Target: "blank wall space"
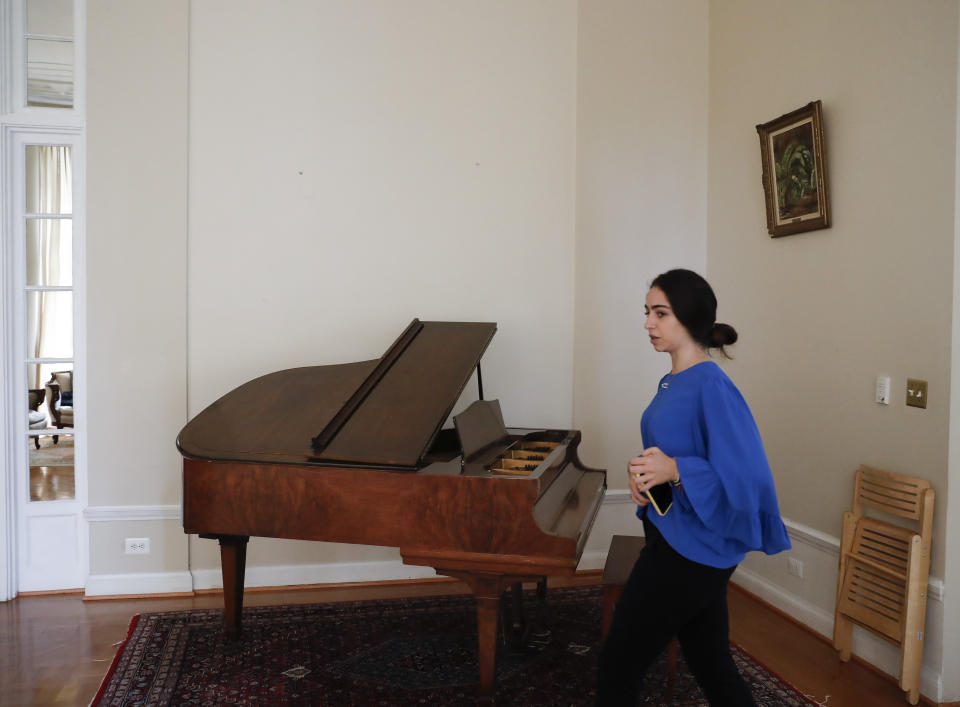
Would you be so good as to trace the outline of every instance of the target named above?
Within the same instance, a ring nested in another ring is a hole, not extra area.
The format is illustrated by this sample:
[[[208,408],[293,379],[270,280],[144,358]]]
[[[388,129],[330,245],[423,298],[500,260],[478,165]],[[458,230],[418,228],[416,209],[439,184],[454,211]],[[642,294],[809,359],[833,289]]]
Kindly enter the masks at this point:
[[[612,488],[626,488],[625,462],[642,449],[639,427],[641,413],[654,394],[657,380],[669,369],[669,358],[652,351],[643,329],[643,304],[651,279],[668,268],[685,266],[703,272],[706,260],[707,2],[641,2],[607,0],[580,5],[578,116],[578,195],[576,267],[575,425],[583,430],[582,458],[591,465],[609,468],[608,484]]]
[[[434,2],[348,4],[287,2],[284,13],[260,3],[195,3],[191,24],[190,407],[193,413],[246,379],[281,368],[377,358],[412,318],[496,321],[500,329],[485,359],[484,382],[502,401],[508,423],[568,426],[572,415],[572,342],[576,15],[574,2],[484,3],[466,7]]]

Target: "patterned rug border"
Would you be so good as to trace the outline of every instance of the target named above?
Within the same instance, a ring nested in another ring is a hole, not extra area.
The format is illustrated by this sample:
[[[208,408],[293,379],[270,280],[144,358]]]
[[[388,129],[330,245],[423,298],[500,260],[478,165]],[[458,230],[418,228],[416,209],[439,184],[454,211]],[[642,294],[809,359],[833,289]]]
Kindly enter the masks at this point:
[[[125,638],[115,645],[116,649],[116,653],[106,674],[102,680],[98,690],[92,700],[88,703],[88,707],[96,704],[101,700],[106,689],[118,666],[127,645],[131,639],[138,624],[143,614],[136,614],[131,618]]]

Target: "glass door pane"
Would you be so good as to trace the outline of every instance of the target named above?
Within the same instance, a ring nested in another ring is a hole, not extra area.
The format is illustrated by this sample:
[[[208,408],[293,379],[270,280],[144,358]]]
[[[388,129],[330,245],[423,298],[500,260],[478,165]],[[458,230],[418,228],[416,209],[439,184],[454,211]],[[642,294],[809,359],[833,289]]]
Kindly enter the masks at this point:
[[[55,145],[27,145],[25,155],[26,185],[26,215],[69,215],[72,211],[72,150],[71,146]]]
[[[74,79],[73,64],[74,42],[34,39],[27,39],[27,106],[73,108]]]
[[[32,439],[28,444],[28,453],[30,461],[30,502],[37,502],[71,500],[76,498],[74,456],[74,435],[42,435]]]
[[[73,293],[69,291],[28,291],[27,296],[27,349],[25,353],[27,358],[73,358]]]
[[[25,145],[24,258],[25,341],[27,416],[28,428],[26,441],[29,479],[29,502],[62,501],[76,498],[74,450],[75,428],[73,393],[74,326],[72,185],[72,149],[69,145]]]
[[[25,29],[27,106],[72,108],[74,103],[74,68],[75,62],[73,10],[73,0],[26,0],[26,25]]]
[[[26,283],[28,287],[52,286],[56,287],[73,286],[72,262],[72,221],[68,219],[48,219],[39,218],[28,220],[26,226]]]

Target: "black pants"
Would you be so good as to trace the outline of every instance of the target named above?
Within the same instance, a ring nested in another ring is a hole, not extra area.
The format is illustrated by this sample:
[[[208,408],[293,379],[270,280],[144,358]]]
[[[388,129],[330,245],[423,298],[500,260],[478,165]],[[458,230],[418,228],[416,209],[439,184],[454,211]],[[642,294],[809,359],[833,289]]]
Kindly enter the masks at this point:
[[[611,627],[601,651],[598,675],[597,705],[604,707],[624,706],[635,707],[645,674],[673,637],[677,637],[688,665],[711,705],[730,707],[754,704],[749,688],[740,676],[729,650],[729,624],[726,594],[728,581],[735,568],[717,569],[688,560],[673,550],[652,524],[644,520],[646,545],[633,569],[616,608]]]

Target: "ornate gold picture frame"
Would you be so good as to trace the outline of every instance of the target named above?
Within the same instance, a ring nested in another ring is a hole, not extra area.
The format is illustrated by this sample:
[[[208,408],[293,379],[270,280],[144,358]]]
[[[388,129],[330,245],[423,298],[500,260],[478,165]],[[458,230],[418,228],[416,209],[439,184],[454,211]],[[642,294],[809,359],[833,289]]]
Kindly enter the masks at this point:
[[[830,206],[823,130],[821,101],[817,100],[768,122],[756,126],[761,143],[762,177],[766,206],[767,228],[772,238],[830,227]]]

